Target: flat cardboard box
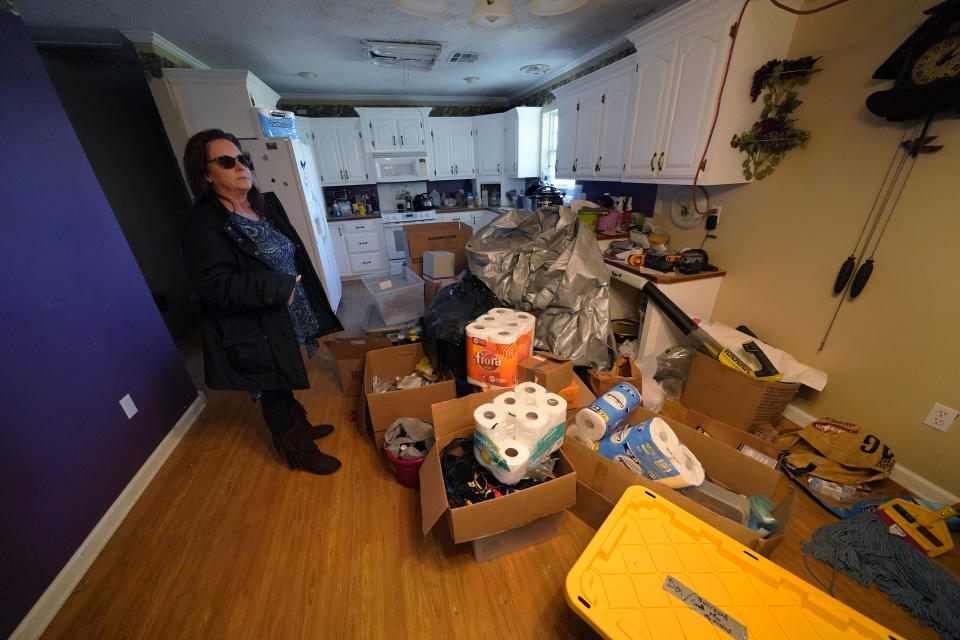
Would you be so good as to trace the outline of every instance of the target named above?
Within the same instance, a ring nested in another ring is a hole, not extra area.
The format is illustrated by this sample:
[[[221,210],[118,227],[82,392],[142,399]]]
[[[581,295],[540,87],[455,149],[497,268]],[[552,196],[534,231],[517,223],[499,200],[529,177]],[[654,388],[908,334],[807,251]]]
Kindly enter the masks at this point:
[[[578,480],[576,506],[569,511],[593,527],[598,529],[628,486],[637,485],[646,487],[748,547],[768,557],[785,536],[789,527],[796,492],[793,487],[788,488],[786,497],[774,508],[773,513],[779,524],[778,529],[766,538],[762,538],[757,532],[715,513],[679,493],[624,468],[571,438],[567,438],[562,448],[576,471]],[[728,446],[670,418],[659,416],[666,420],[681,441],[688,446],[717,484],[746,495],[763,494],[772,498],[782,478],[780,473],[741,454]],[[637,424],[657,415],[641,407],[633,412],[628,420],[630,424]]]
[[[522,526],[494,535],[476,539],[471,542],[474,557],[477,562],[483,562],[549,539],[559,535],[562,530],[563,513],[562,511],[544,517]]]
[[[472,236],[472,228],[459,222],[441,222],[409,225],[402,228],[406,235],[410,254],[410,261],[409,268],[420,277],[423,272],[423,255],[425,251],[451,251],[455,256],[454,260],[455,274],[459,273],[467,267],[466,252],[466,245]]]
[[[565,388],[572,382],[573,375],[573,361],[545,351],[535,351],[533,355],[519,363],[518,374],[518,382],[533,382],[545,388],[549,391],[555,393]]]
[[[467,542],[517,528],[568,508],[575,503],[577,491],[577,475],[562,451],[555,470],[558,477],[545,483],[494,499],[458,508],[451,508],[448,503],[439,454],[447,444],[457,437],[473,437],[473,410],[491,400],[504,391],[497,390],[473,394],[454,400],[434,404],[432,410],[436,444],[426,456],[420,470],[420,492],[423,534],[427,535],[442,517],[446,519],[454,543]]]
[[[454,277],[456,274],[454,262],[455,258],[454,253],[450,251],[431,251],[423,252],[423,277],[435,280]]]
[[[752,378],[701,353],[695,352],[681,399],[683,405],[720,420],[735,427],[749,431],[755,426],[763,423],[778,424],[785,409],[800,387],[800,383],[769,382]]]
[[[446,380],[417,388],[373,394],[372,377],[389,378],[410,375],[425,354],[421,343],[413,343],[389,348],[369,351],[366,355],[366,362],[364,372],[364,401],[360,407],[366,406],[367,411],[362,413],[365,427],[372,433],[378,450],[383,449],[384,437],[385,432],[397,418],[408,417],[430,419],[432,415],[431,408],[432,404],[456,398],[456,385],[454,380]]]
[[[344,395],[354,397],[361,395],[364,380],[363,375],[366,354],[368,351],[392,347],[392,342],[385,338],[355,337],[330,339],[324,343],[336,362]]]

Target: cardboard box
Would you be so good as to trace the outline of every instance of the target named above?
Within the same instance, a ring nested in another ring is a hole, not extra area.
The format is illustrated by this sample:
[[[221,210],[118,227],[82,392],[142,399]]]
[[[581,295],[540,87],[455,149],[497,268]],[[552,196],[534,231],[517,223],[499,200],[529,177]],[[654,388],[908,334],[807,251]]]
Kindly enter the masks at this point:
[[[432,419],[431,405],[456,398],[456,386],[454,380],[446,380],[422,387],[375,394],[372,390],[372,377],[389,378],[410,375],[425,354],[421,343],[413,343],[389,348],[369,351],[366,355],[364,374],[363,400],[361,407],[366,406],[367,411],[362,413],[363,426],[372,433],[378,450],[382,450],[385,432],[397,418],[408,417]]]
[[[464,270],[467,266],[465,246],[472,236],[472,228],[459,222],[441,222],[409,225],[402,228],[406,235],[410,254],[409,268],[419,276],[423,274],[423,254],[427,251],[448,251],[454,253],[454,262],[455,274]]]
[[[447,251],[425,251],[423,254],[423,278],[429,278],[435,281],[441,279],[448,278],[452,278],[456,275],[455,266],[455,258],[454,253]]]
[[[497,534],[476,539],[471,542],[474,557],[477,562],[483,562],[549,539],[559,535],[562,529],[563,511],[544,517],[522,526]]]
[[[432,281],[426,277],[424,277],[424,300],[425,308],[428,307],[440,289],[457,281],[455,277],[451,278],[446,278],[435,281]]]
[[[742,446],[747,446],[775,460],[778,458],[780,450],[776,443],[764,440],[750,433],[727,424],[717,419],[684,407],[675,401],[667,401],[660,413],[662,417],[670,417],[694,429],[698,427],[712,437],[735,449],[740,450]]]
[[[751,427],[764,423],[777,424],[799,388],[801,383],[769,382],[752,378],[730,367],[723,365],[703,354],[695,352],[681,399],[682,404],[735,427],[749,431]]]
[[[757,532],[715,513],[675,491],[628,470],[568,437],[562,448],[576,471],[578,481],[576,506],[569,511],[593,527],[598,529],[628,486],[639,485],[648,488],[743,544],[763,555],[769,556],[785,536],[789,528],[796,492],[792,486],[788,488],[786,497],[774,508],[773,513],[779,524],[778,529],[767,538],[762,538]],[[688,446],[717,484],[746,495],[763,494],[772,498],[780,482],[785,481],[779,472],[749,458],[724,444],[670,418],[665,418],[681,441]],[[640,407],[633,412],[629,419],[630,424],[636,424],[658,415]]]
[[[473,411],[482,404],[489,402],[503,391],[499,390],[468,395],[462,398],[433,404],[432,414],[437,443],[425,458],[420,470],[420,493],[423,534],[427,534],[441,518],[445,518],[454,542],[459,543],[475,540],[517,528],[568,508],[575,503],[577,491],[577,475],[562,451],[555,470],[558,478],[502,497],[462,507],[451,508],[448,503],[439,454],[447,444],[457,437],[473,437]]]
[[[533,382],[542,386],[551,392],[555,393],[566,387],[572,382],[573,374],[573,361],[550,353],[536,350],[533,355],[520,363],[518,369],[518,382]]]
[[[344,395],[353,397],[361,395],[361,390],[364,382],[363,375],[366,354],[368,351],[392,347],[391,341],[385,338],[349,337],[351,338],[339,338],[326,341],[325,344],[336,362]]]

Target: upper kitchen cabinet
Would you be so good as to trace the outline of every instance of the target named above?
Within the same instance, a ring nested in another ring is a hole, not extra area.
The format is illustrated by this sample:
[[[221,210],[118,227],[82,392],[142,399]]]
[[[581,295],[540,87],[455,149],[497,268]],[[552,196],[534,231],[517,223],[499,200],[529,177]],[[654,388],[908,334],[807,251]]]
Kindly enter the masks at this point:
[[[367,164],[367,155],[363,146],[363,136],[359,118],[299,118],[298,123],[299,137],[309,144],[314,155],[320,181],[324,186],[358,184],[367,184],[372,182]]]
[[[204,129],[217,128],[231,133],[242,139],[263,137],[255,108],[274,108],[280,96],[248,70],[206,70],[169,68],[163,70],[164,81],[169,90],[181,118],[185,135],[189,137]]]
[[[503,160],[504,170],[506,175],[513,178],[536,177],[540,175],[541,108],[539,107],[517,107],[508,111],[504,115],[504,129]]]
[[[750,101],[749,90],[754,70],[771,58],[786,58],[796,17],[767,3],[750,3],[738,30],[735,25],[741,2],[737,0],[693,0],[627,35],[637,48],[635,63],[635,100],[626,131],[629,138],[622,174],[625,181],[688,184],[692,183],[709,136],[732,35],[736,29],[737,41],[715,130],[699,181],[703,184],[727,184],[744,182],[741,155],[727,143],[732,136],[750,127],[761,109]]]
[[[474,176],[474,140],[472,122],[470,118],[447,117],[445,118],[428,118],[429,135],[428,146],[430,151],[428,158],[432,165],[429,169],[431,179],[470,178]]]
[[[504,129],[504,113],[493,114],[473,117],[475,158],[476,174],[478,178],[490,179],[504,175],[503,146],[505,136]]]
[[[632,113],[636,64],[632,56],[553,91],[559,100],[558,125],[558,141],[556,175],[561,178],[598,179],[620,180],[624,156],[624,132],[629,129],[629,117]]]
[[[426,152],[426,146],[424,121],[431,108],[378,108],[356,107],[355,109],[360,116],[361,128],[365,132],[366,150],[376,153],[397,152]]]

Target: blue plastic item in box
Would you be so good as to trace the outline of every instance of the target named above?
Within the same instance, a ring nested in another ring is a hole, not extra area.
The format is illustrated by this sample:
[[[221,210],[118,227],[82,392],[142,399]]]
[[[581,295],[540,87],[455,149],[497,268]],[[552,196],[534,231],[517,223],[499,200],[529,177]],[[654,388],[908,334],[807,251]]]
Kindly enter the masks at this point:
[[[264,137],[288,137],[292,139],[298,139],[295,116],[293,112],[267,109],[258,109],[258,113],[261,125],[264,133]]]

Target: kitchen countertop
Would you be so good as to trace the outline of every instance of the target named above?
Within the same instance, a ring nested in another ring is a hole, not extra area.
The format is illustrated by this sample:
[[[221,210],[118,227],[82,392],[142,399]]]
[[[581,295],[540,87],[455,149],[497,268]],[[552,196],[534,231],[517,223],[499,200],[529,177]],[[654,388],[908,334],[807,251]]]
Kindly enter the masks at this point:
[[[501,213],[500,208],[490,206],[484,207],[458,207],[442,208],[436,209],[438,214],[447,213],[481,210],[488,210],[497,213]]]
[[[356,215],[336,217],[327,216],[327,220],[330,222],[345,221],[359,220],[368,219],[378,219],[382,217],[379,212],[375,214],[370,214],[362,216]]]
[[[623,262],[605,258],[604,261],[610,266],[636,275],[659,284],[665,284],[720,277],[725,275],[726,271],[722,269],[715,271],[705,271],[697,274],[687,275],[676,273],[664,273],[649,268],[629,265]]]

